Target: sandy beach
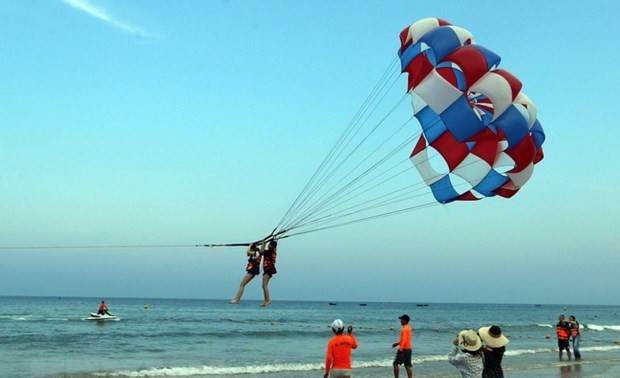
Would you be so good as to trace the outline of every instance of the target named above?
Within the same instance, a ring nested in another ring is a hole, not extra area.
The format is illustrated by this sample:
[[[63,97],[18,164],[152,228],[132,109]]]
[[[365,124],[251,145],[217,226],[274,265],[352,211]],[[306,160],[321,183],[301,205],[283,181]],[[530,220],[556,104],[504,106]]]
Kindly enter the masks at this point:
[[[558,361],[556,366],[552,367],[540,365],[525,369],[516,370],[508,364],[504,368],[504,374],[506,378],[612,378],[616,378],[620,377],[620,358],[615,361],[603,362],[599,361],[561,362]],[[421,378],[455,378],[460,376],[456,369],[453,370],[447,369],[448,373],[434,371],[429,373],[428,369],[417,369],[414,363],[414,377]],[[374,369],[371,371],[360,372],[359,370],[355,371],[355,375],[362,378],[373,377],[384,377],[388,378],[392,376],[391,370],[387,367],[383,369]]]
[[[554,377],[565,378],[577,378],[586,377],[591,378],[595,377],[600,378],[615,378],[620,377],[620,360],[613,363],[590,362],[586,361],[572,362],[558,362],[556,367],[551,368],[547,367],[539,367],[541,368],[532,367],[532,369],[515,371],[505,370],[506,377],[527,378]]]

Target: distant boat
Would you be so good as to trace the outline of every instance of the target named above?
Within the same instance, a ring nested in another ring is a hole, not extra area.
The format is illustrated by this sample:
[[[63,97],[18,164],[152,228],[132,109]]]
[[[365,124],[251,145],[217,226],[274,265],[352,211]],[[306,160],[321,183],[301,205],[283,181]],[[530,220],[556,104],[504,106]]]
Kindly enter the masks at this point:
[[[335,302],[329,302],[329,305],[337,305],[337,303]]]
[[[365,303],[361,303],[358,305],[363,306],[367,306],[367,304]]]
[[[427,307],[430,305],[426,304],[416,304],[417,307]]]

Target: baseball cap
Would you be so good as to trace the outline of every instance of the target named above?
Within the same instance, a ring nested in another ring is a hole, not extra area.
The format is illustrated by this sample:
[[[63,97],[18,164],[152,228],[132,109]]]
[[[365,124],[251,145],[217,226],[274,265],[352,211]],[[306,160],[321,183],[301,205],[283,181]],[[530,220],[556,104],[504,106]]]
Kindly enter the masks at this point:
[[[344,329],[344,325],[342,321],[343,320],[337,319],[332,323],[332,329],[335,331],[340,331]]]
[[[404,320],[408,322],[410,321],[410,317],[406,314],[404,314],[398,318]]]

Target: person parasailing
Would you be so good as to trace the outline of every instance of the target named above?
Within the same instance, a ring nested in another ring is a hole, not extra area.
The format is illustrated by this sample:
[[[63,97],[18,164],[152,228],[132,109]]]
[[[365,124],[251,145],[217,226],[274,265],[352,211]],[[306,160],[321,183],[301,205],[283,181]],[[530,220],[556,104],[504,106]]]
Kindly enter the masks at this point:
[[[270,280],[277,272],[275,264],[276,264],[277,252],[277,242],[275,239],[271,239],[268,244],[268,248],[266,249],[267,240],[263,239],[261,244],[260,253],[263,257],[263,278],[262,285],[264,296],[264,301],[261,305],[261,307],[267,307],[271,302],[270,297],[270,293],[268,285]]]
[[[246,268],[246,274],[242,279],[237,293],[234,299],[233,299],[228,303],[232,304],[238,304],[244,292],[245,286],[256,276],[260,273],[260,269],[261,259],[262,255],[258,248],[257,243],[251,243],[248,247],[246,252],[248,257],[248,262]]]

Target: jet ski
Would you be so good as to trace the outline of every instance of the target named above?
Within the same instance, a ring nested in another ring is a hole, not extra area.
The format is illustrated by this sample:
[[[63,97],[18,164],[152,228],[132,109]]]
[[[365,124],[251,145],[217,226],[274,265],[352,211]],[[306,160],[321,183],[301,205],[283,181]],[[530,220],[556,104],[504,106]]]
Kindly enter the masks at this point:
[[[116,321],[120,320],[120,318],[110,313],[104,314],[90,313],[90,316],[86,318],[83,319],[86,320],[107,321]]]

